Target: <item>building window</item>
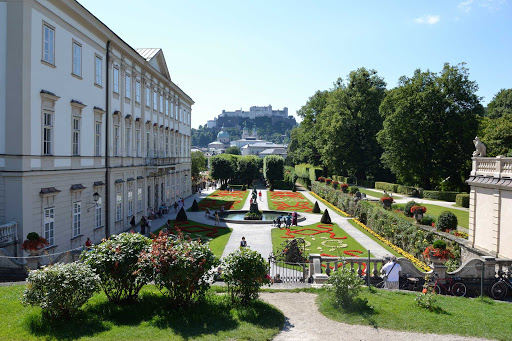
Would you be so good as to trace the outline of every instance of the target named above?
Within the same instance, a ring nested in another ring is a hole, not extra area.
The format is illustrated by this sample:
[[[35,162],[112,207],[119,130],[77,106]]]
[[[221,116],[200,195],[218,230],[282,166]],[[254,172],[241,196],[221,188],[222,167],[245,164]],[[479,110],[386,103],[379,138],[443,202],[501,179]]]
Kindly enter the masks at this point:
[[[150,103],[151,99],[150,94],[150,88],[146,87],[146,106],[149,107],[150,107]]]
[[[166,99],[165,104],[165,113],[168,117],[170,109],[169,106],[169,101],[170,100]]]
[[[127,156],[131,156],[131,127],[127,127],[126,130],[126,154]]]
[[[131,217],[133,214],[133,190],[129,190],[128,193],[128,217]]]
[[[95,122],[95,156],[101,156],[101,122]]]
[[[141,133],[140,129],[136,129],[136,156],[139,157],[140,157],[141,147]]]
[[[46,208],[44,211],[44,237],[48,242],[50,247],[54,245],[54,208]]]
[[[81,219],[81,202],[75,202],[73,206],[73,237],[76,237],[80,235]]]
[[[147,189],[147,205],[149,206],[151,202],[151,194],[150,196],[151,190],[151,186],[148,186]]]
[[[175,112],[175,120],[178,120],[178,106],[177,102],[174,106]]]
[[[53,146],[52,144],[53,134],[53,113],[52,113],[48,111],[44,111],[43,114],[44,125],[43,130],[43,154],[46,155],[51,155]]]
[[[102,58],[96,55],[95,58],[95,84],[102,86]]]
[[[120,128],[119,126],[115,126],[114,129],[114,156],[119,156],[119,152],[120,134]]]
[[[155,89],[153,96],[153,109],[155,110],[159,109],[157,108],[158,106],[158,95],[156,90]]]
[[[119,185],[117,186],[116,187],[116,222],[122,220],[122,199],[121,186]]]
[[[102,226],[102,198],[100,197],[97,202],[95,208],[95,228],[98,228]]]
[[[163,97],[161,94],[159,98],[160,100],[159,102],[160,106],[160,112],[163,113]]]
[[[150,132],[147,132],[146,135],[146,141],[147,153],[147,157],[150,157]]]
[[[80,119],[75,117],[73,117],[72,122],[73,120],[72,143],[72,152],[73,156],[77,156],[80,155]]]
[[[170,196],[170,180],[167,180],[166,185],[166,200],[170,201],[171,197]]]
[[[43,24],[43,33],[44,37],[43,42],[43,61],[53,65],[55,64],[55,57],[54,53],[55,49],[55,30],[47,24]]]
[[[113,71],[113,89],[114,93],[119,93],[119,70],[118,68],[114,68]]]
[[[135,99],[137,103],[140,103],[141,99],[141,92],[140,85],[140,81],[136,81],[135,87],[136,93],[136,97]]]
[[[157,143],[158,142],[157,133],[154,133],[153,138],[153,149],[154,157],[157,157],[158,156],[158,152]]]
[[[126,74],[125,77],[125,97],[129,99],[130,97],[131,99],[131,76],[128,74]]]
[[[82,46],[76,42],[73,42],[73,70],[72,70],[74,75],[81,77],[82,75]]]
[[[142,189],[140,186],[137,190],[137,206],[138,212],[141,212],[142,210]]]
[[[166,141],[165,144],[165,153],[166,157],[169,156],[169,137],[170,136],[166,135],[165,140]]]

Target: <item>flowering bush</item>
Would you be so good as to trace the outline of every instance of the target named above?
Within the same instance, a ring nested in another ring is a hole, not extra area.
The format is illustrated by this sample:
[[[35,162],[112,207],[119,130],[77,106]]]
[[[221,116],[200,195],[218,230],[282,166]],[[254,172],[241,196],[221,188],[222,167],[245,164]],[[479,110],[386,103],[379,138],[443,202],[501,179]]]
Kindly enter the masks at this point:
[[[403,214],[408,217],[412,217],[413,215],[413,211],[411,211],[411,210],[413,206],[417,206],[417,203],[414,201],[410,201],[406,203],[404,207]]]
[[[23,250],[27,251],[30,250],[39,250],[43,248],[44,247],[49,245],[48,241],[44,238],[39,236],[40,235],[35,232],[31,232],[27,234],[27,239],[23,242],[21,246]]]
[[[418,306],[430,310],[435,310],[436,295],[434,290],[434,286],[430,284],[430,276],[426,274],[425,279],[425,283],[424,283],[422,292],[416,296],[415,300]]]
[[[101,286],[109,300],[118,304],[122,302],[134,302],[137,298],[138,294],[141,289],[150,279],[140,274],[141,267],[138,261],[142,251],[150,250],[151,240],[143,235],[134,233],[122,233],[113,236],[99,244],[94,246],[91,251],[84,251],[81,256],[84,262],[92,267],[100,277],[101,281]]]
[[[37,306],[41,307],[44,315],[49,318],[54,319],[62,318],[67,319],[73,316],[80,308],[98,289],[100,279],[88,265],[81,263],[76,262],[65,264],[57,264],[30,271],[27,280],[27,285],[21,301],[25,305]]]
[[[319,183],[320,182],[325,182],[325,178],[321,176],[318,178]]]
[[[339,183],[339,182],[335,180],[331,182],[333,183],[332,184],[333,188],[337,188],[337,187]]]
[[[325,181],[326,184],[330,184],[332,181],[332,179],[330,178],[326,178]]]
[[[444,261],[455,258],[451,251],[446,248],[446,244],[444,241],[440,240],[436,240],[434,243],[426,248],[423,253],[424,258],[429,260],[433,257],[438,258],[443,261]]]
[[[347,186],[349,185],[345,183],[341,183],[340,186],[341,192],[342,190],[345,194],[346,193],[349,186]]]
[[[385,196],[380,199],[380,200],[384,207],[385,208],[389,209],[394,201],[393,197]]]
[[[212,268],[216,266],[218,262],[208,245],[200,240],[193,240],[188,237],[186,239],[180,231],[175,238],[169,238],[168,232],[160,232],[159,236],[154,239],[150,250],[143,252],[140,259],[140,263],[145,264],[141,269],[150,270],[148,274],[147,279],[153,278],[156,285],[170,300],[173,307],[188,306],[194,301],[201,299],[209,288],[209,282],[212,282],[213,276]]]
[[[223,265],[224,271],[222,276],[228,288],[232,301],[240,300],[243,304],[257,298],[261,285],[270,284],[270,280],[267,275],[268,271],[268,265],[264,258],[257,252],[246,248],[240,248],[229,254],[223,261]]]
[[[337,271],[332,272],[327,282],[333,286],[326,288],[332,294],[334,303],[337,307],[350,307],[354,301],[354,298],[357,297],[361,289],[361,287],[364,283],[357,273],[352,271],[348,266],[337,268]]]
[[[427,209],[426,207],[417,205],[415,205],[411,207],[410,211],[412,214],[419,213],[426,213]]]

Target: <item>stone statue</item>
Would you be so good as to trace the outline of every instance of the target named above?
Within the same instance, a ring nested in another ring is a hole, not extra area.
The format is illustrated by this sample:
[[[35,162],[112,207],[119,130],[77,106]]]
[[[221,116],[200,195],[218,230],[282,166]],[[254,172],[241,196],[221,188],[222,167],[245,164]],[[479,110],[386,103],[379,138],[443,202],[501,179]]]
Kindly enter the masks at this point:
[[[475,138],[473,141],[476,149],[473,153],[472,155],[475,157],[485,157],[486,155],[486,147],[484,143],[482,142],[481,141],[479,137],[475,137]]]

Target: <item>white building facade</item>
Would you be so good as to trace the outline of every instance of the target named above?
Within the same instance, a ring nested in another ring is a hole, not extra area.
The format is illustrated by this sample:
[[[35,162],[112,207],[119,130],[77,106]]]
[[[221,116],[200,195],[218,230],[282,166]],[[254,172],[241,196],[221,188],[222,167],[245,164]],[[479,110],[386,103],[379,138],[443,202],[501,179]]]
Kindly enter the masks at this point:
[[[95,243],[107,236],[128,230],[131,217],[138,221],[149,209],[191,194],[191,136],[191,107],[195,102],[172,81],[162,51],[158,49],[133,49],[76,1],[68,0],[45,1],[41,0],[0,1],[0,55],[6,58],[0,58],[0,222],[14,220],[18,222],[18,239],[24,240],[28,232],[37,232],[50,242],[48,253],[55,253],[83,246],[88,237]]]

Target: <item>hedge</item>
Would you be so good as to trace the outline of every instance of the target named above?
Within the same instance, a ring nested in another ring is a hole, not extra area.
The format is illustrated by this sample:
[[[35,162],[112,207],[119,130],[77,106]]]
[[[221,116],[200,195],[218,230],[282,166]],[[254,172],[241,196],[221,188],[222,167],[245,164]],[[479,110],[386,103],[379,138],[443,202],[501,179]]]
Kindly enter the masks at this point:
[[[374,181],[358,179],[356,181],[356,185],[363,187],[370,188],[372,189],[375,188],[375,183]]]
[[[317,181],[317,180],[321,175],[322,177],[323,172],[321,168],[316,167],[312,167],[310,168],[309,169],[309,179],[312,181]]]
[[[456,195],[456,204],[463,207],[469,208],[469,204],[470,196],[469,194],[461,193]]]
[[[424,190],[423,193],[423,198],[426,199],[431,199],[456,202],[456,196],[459,194],[463,194],[465,193],[454,192],[442,191]]]
[[[407,195],[421,198],[423,194],[423,189],[419,188],[412,187],[410,186],[398,185],[397,189],[397,193],[403,194]]]
[[[390,192],[397,193],[399,184],[388,183],[386,182],[375,182],[375,189],[386,190],[384,191]]]

